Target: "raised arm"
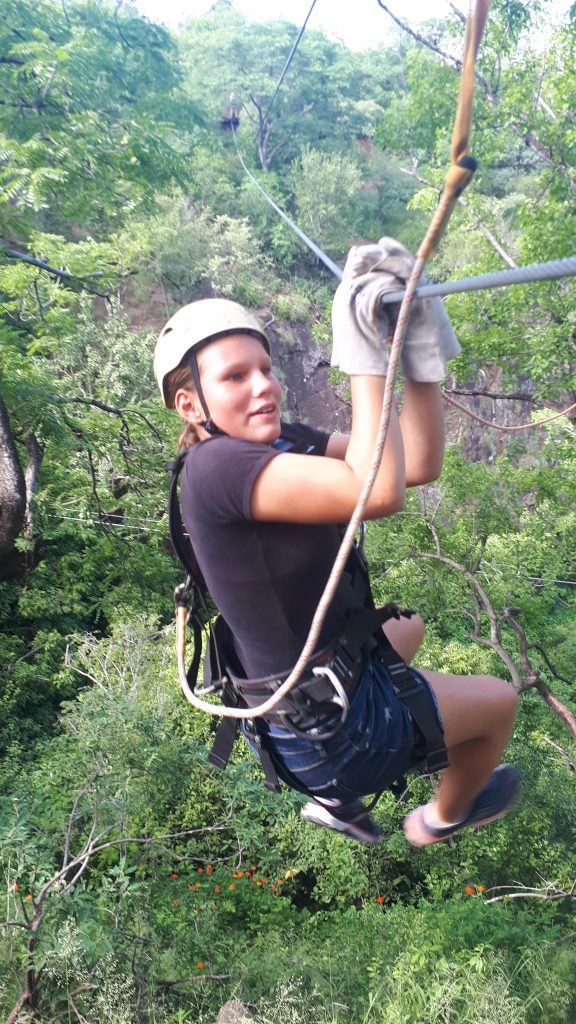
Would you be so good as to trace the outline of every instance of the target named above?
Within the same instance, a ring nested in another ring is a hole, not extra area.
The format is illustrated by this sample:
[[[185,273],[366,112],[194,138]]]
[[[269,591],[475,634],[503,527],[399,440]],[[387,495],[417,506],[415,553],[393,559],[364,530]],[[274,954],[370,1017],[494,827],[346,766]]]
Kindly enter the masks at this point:
[[[405,282],[413,257],[393,239],[382,239],[379,244],[352,248],[332,307],[333,341],[332,363],[350,375],[352,403],[352,429],[349,437],[334,435],[329,442],[325,458],[308,460],[306,456],[283,455],[273,459],[257,478],[252,497],[252,512],[257,519],[303,522],[343,522],[350,518],[370,466],[379,425],[388,360],[387,341],[397,311],[382,308],[381,294]],[[415,303],[402,356],[406,393],[401,417],[393,406],[383,457],[365,511],[365,518],[381,518],[402,508],[405,488],[437,479],[442,466],[444,450],[443,410],[438,383],[446,374],[446,359],[458,354],[459,347],[441,302],[426,300]]]
[[[399,421],[404,450],[405,478],[406,487],[417,486],[437,479],[442,469],[444,453],[444,412],[439,385],[435,383],[415,382],[406,377],[403,403]],[[335,459],[345,459],[350,439],[350,434],[333,434],[329,439],[325,456]]]

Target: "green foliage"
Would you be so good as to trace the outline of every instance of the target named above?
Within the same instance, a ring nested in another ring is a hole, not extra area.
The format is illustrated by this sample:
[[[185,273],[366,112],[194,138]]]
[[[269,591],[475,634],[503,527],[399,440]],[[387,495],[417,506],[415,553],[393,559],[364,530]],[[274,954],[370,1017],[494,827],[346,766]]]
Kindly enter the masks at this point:
[[[129,208],[150,206],[154,192],[184,173],[184,155],[197,117],[192,105],[183,101],[175,45],[166,31],[131,12],[117,11],[101,0],[79,0],[63,9],[45,0],[41,4],[8,1],[3,21],[2,36],[4,105],[2,119],[5,142],[0,151],[0,176],[4,178],[4,199],[0,207],[0,220],[8,229],[27,224],[27,211],[41,212],[43,224],[82,224],[84,230],[117,222]],[[190,126],[184,135],[180,129],[183,122]]]
[[[328,155],[308,147],[302,149],[299,160],[293,163],[290,176],[299,224],[303,230],[325,248],[336,253],[344,251],[349,247],[350,239],[362,231],[365,202],[361,172],[357,161],[341,155]]]
[[[327,352],[332,285],[240,170],[232,139],[218,128],[232,89],[238,94],[240,150],[265,191],[338,259],[358,236],[396,235],[416,250],[438,194],[403,171],[416,157],[419,176],[439,187],[446,169],[457,79],[451,67],[404,35],[377,52],[358,54],[309,30],[271,112],[269,133],[258,150],[255,134],[296,33],[287,22],[252,25],[224,1],[175,37],[129,10],[97,1],[8,3],[1,34],[0,225],[10,247],[64,272],[59,275],[7,255],[1,262],[0,378],[11,434],[23,472],[41,452],[30,522],[3,566],[0,584],[0,770],[1,956],[0,1006],[8,1019],[34,970],[38,1019],[212,1024],[225,997],[240,993],[261,1022],[451,1021],[570,1024],[576,1005],[571,899],[487,901],[515,885],[572,890],[575,874],[574,738],[533,689],[523,694],[509,756],[522,770],[524,801],[506,820],[441,848],[411,852],[399,827],[406,811],[431,795],[429,781],[414,777],[402,802],[385,793],[375,811],[386,840],[370,850],[299,820],[300,795],[267,793],[253,755],[240,745],[223,777],[207,761],[214,723],[181,702],[174,660],[170,594],[180,573],[166,550],[165,458],[174,450],[177,427],[159,406],[149,359],[156,329],[175,305],[206,294],[231,295],[299,337],[308,329]],[[573,424],[564,418],[502,445],[475,427],[448,454],[441,480],[409,497],[404,513],[368,529],[368,549],[378,599],[415,605],[429,623],[420,664],[455,673],[504,673],[475,584],[479,584],[501,624],[504,650],[519,663],[519,635],[501,618],[510,607],[525,632],[529,656],[556,699],[573,711],[575,474]],[[502,268],[489,234],[520,264],[572,254],[574,233],[574,21],[532,45],[549,5],[494,0],[480,58],[472,148],[481,165],[430,270],[439,279]],[[491,389],[530,390],[538,420],[574,395],[574,286],[565,281],[450,298],[448,306],[464,348],[453,379],[472,381],[484,373]],[[463,26],[454,16],[433,25],[437,46],[457,54]],[[100,836],[77,878],[61,868]],[[31,911],[39,924],[29,946]]]

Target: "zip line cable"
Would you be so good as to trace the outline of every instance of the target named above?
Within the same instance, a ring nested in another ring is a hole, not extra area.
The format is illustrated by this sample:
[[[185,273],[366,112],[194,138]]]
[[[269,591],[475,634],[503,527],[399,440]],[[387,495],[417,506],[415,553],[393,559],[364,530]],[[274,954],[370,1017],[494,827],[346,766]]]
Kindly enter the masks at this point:
[[[555,280],[576,275],[576,255],[571,257],[507,269],[445,282],[423,285],[416,290],[415,297],[420,298],[448,295],[548,280]],[[232,128],[237,155],[243,169],[248,177],[269,204],[303,242],[324,264],[338,280],[342,279],[342,269],[315,244],[280,207],[275,203],[248,169],[241,155],[236,134]],[[399,289],[382,295],[381,302],[384,304],[401,302],[406,293],[406,289]]]
[[[298,46],[306,28],[309,19],[316,3],[316,0],[313,1],[307,15],[298,35],[291,49],[268,106],[262,118],[262,122],[265,124],[271,108],[277,95]]]
[[[460,293],[523,284],[531,282],[557,279],[576,275],[576,256],[557,260],[499,271],[436,284],[426,284],[416,289],[415,298],[421,298]],[[241,155],[236,134],[233,127],[232,130],[236,152],[241,165],[247,176],[270,205],[312,252],[320,259],[336,278],[342,280],[342,271],[295,223],[271,198],[248,169]],[[542,421],[512,426],[499,425],[479,416],[449,397],[442,391],[444,400],[471,418],[492,429],[509,432],[535,428],[574,411],[576,404],[571,405],[565,409]],[[383,295],[380,301],[384,304],[402,301],[406,293],[406,288]]]
[[[416,298],[447,295],[547,280],[553,280],[576,275],[576,256],[513,268],[436,284],[426,284],[416,290]],[[381,300],[383,304],[401,301],[406,291],[402,289],[385,294]]]
[[[292,230],[305,244],[325,265],[336,277],[341,279],[342,275],[342,270],[309,238],[304,233],[272,199],[268,195],[256,179],[248,169],[243,159],[239,149],[236,133],[232,125],[232,132],[237,154],[242,167],[250,180],[256,187],[275,211],[289,226]]]

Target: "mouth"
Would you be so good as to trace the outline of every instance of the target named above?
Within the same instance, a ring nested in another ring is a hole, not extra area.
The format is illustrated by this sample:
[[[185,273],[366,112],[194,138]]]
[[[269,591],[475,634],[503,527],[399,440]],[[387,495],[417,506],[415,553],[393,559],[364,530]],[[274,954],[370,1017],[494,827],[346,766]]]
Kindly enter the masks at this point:
[[[277,411],[275,404],[269,404],[264,406],[263,406],[251,413],[251,417],[256,417],[261,416],[266,417],[271,416],[275,416]]]

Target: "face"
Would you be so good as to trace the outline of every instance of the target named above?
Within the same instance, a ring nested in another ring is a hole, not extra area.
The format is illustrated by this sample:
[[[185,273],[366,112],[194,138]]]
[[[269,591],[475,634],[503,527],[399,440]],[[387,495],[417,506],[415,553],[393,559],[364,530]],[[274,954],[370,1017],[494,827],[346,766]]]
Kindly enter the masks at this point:
[[[246,334],[235,334],[220,339],[206,346],[198,355],[198,364],[205,401],[213,422],[223,431],[231,436],[262,443],[270,443],[280,436],[280,407],[281,395],[280,386],[272,371],[270,357],[261,343],[256,337]],[[197,423],[204,422],[205,415],[195,395],[188,409],[181,401],[176,403],[179,413]]]

